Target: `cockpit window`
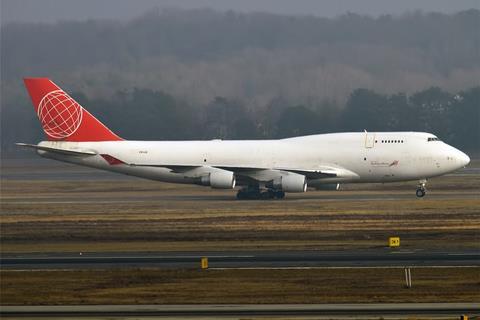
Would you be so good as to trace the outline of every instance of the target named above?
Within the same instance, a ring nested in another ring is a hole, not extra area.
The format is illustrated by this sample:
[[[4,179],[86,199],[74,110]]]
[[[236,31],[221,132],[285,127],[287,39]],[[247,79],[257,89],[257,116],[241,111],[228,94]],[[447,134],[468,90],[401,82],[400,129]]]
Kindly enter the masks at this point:
[[[433,141],[439,141],[441,140],[436,137],[429,137],[428,140],[428,142]]]

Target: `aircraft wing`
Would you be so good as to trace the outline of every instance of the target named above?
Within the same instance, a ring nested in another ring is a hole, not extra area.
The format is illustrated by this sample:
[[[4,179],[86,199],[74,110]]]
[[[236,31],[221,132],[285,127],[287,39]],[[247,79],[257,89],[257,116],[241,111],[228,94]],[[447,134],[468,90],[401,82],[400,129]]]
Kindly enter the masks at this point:
[[[164,164],[130,164],[131,166],[154,167],[160,167],[167,168],[176,173],[200,172],[202,168],[207,172],[209,167],[233,172],[238,176],[247,177],[259,181],[269,181],[281,175],[289,172],[303,175],[308,179],[316,179],[336,177],[341,173],[341,170],[333,167],[323,167],[319,169],[311,169],[285,168],[281,167],[277,168],[250,167],[244,166],[237,166],[215,165],[208,166],[196,165],[187,165],[189,164],[182,165],[174,164],[176,165]]]
[[[220,169],[232,171],[238,175],[249,176],[256,176],[259,172],[274,174],[279,174],[289,172],[303,175],[309,179],[319,179],[329,177],[336,177],[337,173],[334,168],[313,169],[311,170],[306,169],[288,168],[278,167],[280,168],[266,168],[244,167],[222,166],[213,166]]]

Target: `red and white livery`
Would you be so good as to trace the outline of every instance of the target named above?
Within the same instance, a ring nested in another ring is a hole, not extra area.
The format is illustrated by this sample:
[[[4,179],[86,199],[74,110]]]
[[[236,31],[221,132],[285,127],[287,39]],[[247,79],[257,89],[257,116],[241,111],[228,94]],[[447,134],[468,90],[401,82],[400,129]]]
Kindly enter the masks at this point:
[[[138,141],[124,140],[114,133],[53,82],[46,78],[25,78],[24,82],[47,138],[36,145],[21,143],[17,145],[33,148],[43,157],[164,182],[195,184],[230,190],[240,185],[237,199],[258,199],[283,198],[286,192],[305,192],[309,188],[337,190],[340,183],[385,182],[419,180],[416,196],[424,197],[426,179],[454,171],[467,165],[470,160],[466,154],[444,143],[432,134],[419,132],[373,132],[321,134],[274,140],[236,140],[184,141]]]

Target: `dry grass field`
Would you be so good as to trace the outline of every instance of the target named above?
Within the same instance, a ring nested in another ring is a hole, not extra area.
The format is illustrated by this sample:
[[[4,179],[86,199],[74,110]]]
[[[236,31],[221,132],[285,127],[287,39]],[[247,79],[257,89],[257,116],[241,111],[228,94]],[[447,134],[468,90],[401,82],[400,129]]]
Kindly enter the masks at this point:
[[[414,183],[390,185],[347,185],[340,191],[316,191],[303,194],[291,194],[283,201],[235,201],[233,191],[216,191],[204,187],[173,185],[141,180],[82,181],[46,180],[3,180],[1,195],[0,236],[2,252],[81,251],[134,251],[262,249],[337,249],[345,247],[371,248],[385,245],[388,236],[397,235],[402,238],[402,246],[409,248],[480,248],[480,196],[480,179],[475,175],[464,176],[449,176],[432,180],[429,186],[430,192],[423,200],[414,197]]]
[[[2,253],[29,252],[52,252],[254,250],[316,250],[363,249],[385,247],[389,236],[400,235],[402,249],[434,249],[455,250],[480,249],[480,179],[478,174],[451,175],[431,180],[428,185],[429,193],[423,200],[414,196],[415,182],[386,185],[344,185],[340,191],[316,191],[303,194],[289,194],[284,201],[235,201],[233,191],[218,191],[203,187],[175,185],[135,179],[114,179],[91,176],[95,180],[79,179],[55,180],[56,168],[34,179],[1,178],[0,240]],[[413,289],[404,288],[403,269],[323,269],[301,270],[208,270],[123,269],[55,271],[1,271],[0,299],[2,304],[179,303],[276,303],[476,301],[480,300],[480,268],[417,268],[413,270]],[[2,168],[16,174],[15,170],[24,174],[25,168]]]
[[[404,287],[403,269],[398,269],[336,269],[280,270],[209,270],[205,271],[185,269],[172,270],[158,269],[123,269],[56,271],[1,271],[2,280],[0,294],[2,304],[31,304],[35,305],[50,304],[183,304],[260,303],[313,303],[412,302],[478,302],[480,298],[480,275],[479,268],[425,268],[412,269],[412,288]]]

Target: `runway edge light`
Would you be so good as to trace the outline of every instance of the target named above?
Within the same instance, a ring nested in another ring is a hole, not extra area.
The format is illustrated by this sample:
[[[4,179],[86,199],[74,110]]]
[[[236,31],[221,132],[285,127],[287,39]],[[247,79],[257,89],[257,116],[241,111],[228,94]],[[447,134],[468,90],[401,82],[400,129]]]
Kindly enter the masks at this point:
[[[389,237],[389,247],[399,247],[400,245],[400,237]]]

